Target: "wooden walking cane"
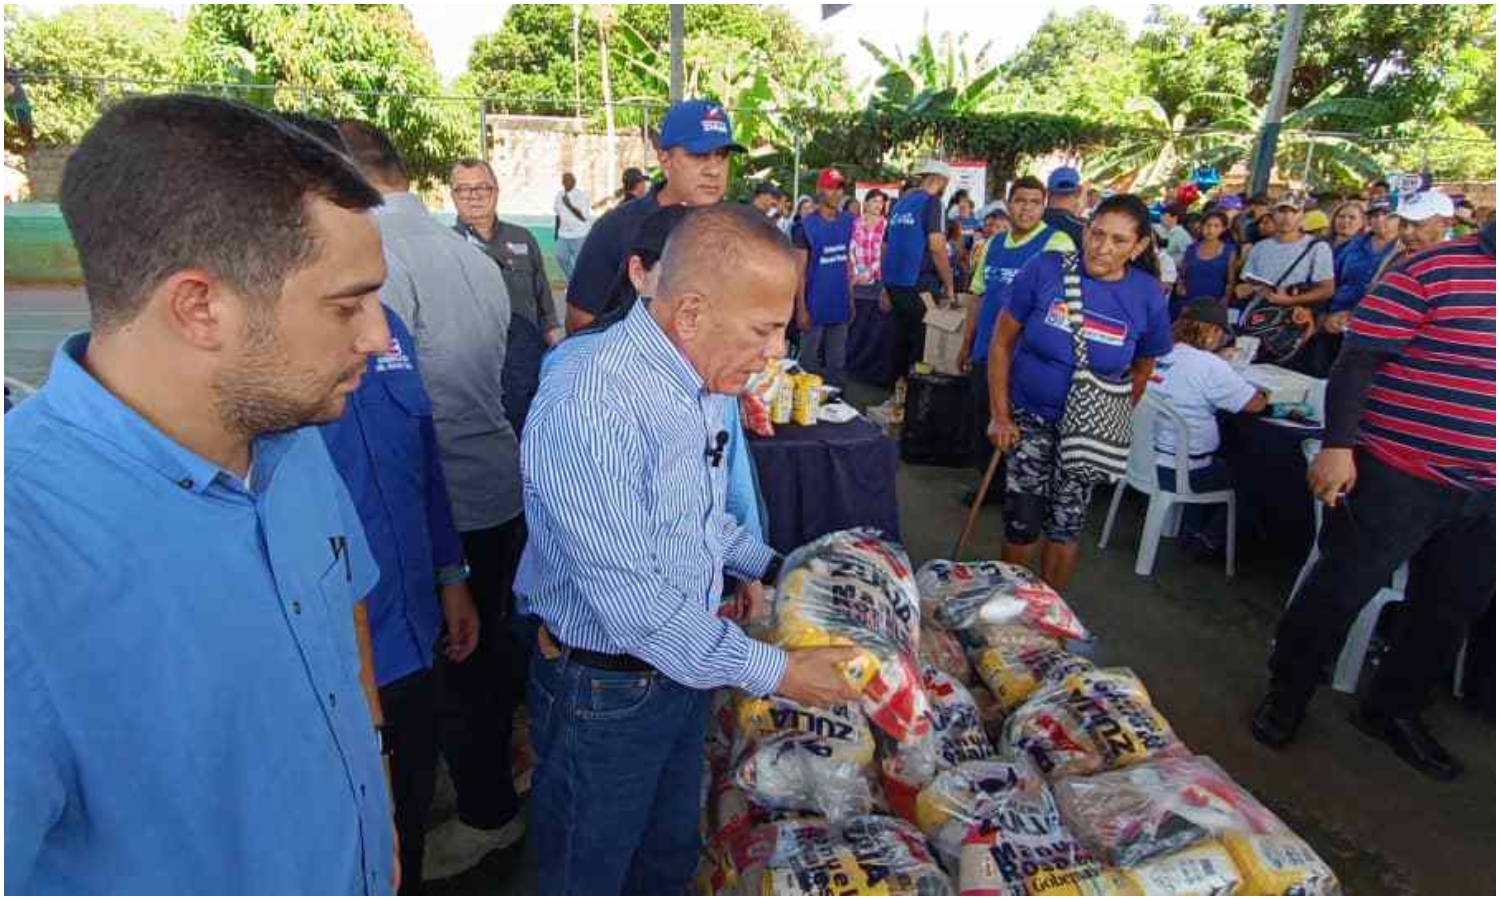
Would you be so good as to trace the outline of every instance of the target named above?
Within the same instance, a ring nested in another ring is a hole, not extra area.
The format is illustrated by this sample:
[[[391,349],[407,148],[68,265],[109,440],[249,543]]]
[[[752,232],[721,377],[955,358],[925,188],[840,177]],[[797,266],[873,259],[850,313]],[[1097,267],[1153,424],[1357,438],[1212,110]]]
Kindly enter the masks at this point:
[[[967,520],[954,546],[950,559],[954,561],[960,561],[962,551],[969,538],[976,523],[994,477],[1004,454],[1002,450],[995,448],[985,474],[969,511]]]

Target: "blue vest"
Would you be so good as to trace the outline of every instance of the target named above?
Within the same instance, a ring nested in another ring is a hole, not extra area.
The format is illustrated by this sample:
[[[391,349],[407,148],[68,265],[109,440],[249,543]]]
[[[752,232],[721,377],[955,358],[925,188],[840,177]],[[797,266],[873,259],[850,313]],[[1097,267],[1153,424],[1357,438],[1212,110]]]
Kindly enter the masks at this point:
[[[1058,229],[1043,225],[1037,235],[1018,247],[1007,247],[1005,236],[995,236],[985,252],[985,289],[970,356],[973,362],[987,362],[991,339],[1000,313],[1007,305],[1016,273],[1028,262],[1043,251]]]
[[[886,248],[882,266],[882,278],[886,285],[907,288],[916,287],[925,269],[931,268],[926,225],[929,204],[940,203],[940,199],[918,188],[900,199],[892,210],[886,233]]]
[[[849,259],[855,221],[852,215],[840,212],[834,220],[828,221],[819,211],[803,218],[800,224],[808,245],[808,266],[806,276],[806,301],[813,325],[837,324],[849,321],[851,314]]]

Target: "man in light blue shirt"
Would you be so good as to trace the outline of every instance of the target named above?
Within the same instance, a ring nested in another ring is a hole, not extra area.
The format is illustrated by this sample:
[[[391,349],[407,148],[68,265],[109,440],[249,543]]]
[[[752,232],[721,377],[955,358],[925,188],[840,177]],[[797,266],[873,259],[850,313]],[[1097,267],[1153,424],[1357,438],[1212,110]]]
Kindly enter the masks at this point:
[[[390,340],[377,297],[386,272],[370,210],[381,198],[345,160],[311,137],[248,106],[203,97],[172,95],[124,100],[106,112],[67,163],[60,202],[81,258],[91,310],[91,331],[62,345],[45,388],[7,419],[5,550],[5,888],[13,894],[387,894],[397,883],[390,804],[376,727],[380,720],[362,599],[378,577],[352,503],[317,431],[299,426],[338,417],[367,364]]]
[[[660,263],[656,299],[642,299],[623,321],[593,338],[587,352],[566,354],[544,376],[523,440],[523,490],[531,533],[515,588],[523,609],[543,621],[532,660],[528,699],[538,763],[529,810],[542,888],[565,894],[671,894],[685,891],[696,861],[705,726],[709,691],[729,685],[760,696],[773,692],[819,706],[854,698],[836,667],[851,655],[847,649],[787,651],[750,639],[738,625],[717,616],[726,573],[740,581],[742,606],[760,603],[759,580],[776,574],[775,554],[726,513],[725,409],[753,373],[782,353],[798,276],[787,238],[749,206],[718,206],[693,210],[671,235]]]

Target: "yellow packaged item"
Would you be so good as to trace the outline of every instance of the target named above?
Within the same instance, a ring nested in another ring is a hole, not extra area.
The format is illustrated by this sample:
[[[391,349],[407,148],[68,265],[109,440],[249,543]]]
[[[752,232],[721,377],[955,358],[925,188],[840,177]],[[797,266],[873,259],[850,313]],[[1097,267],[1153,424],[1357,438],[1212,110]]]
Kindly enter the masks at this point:
[[[783,373],[776,375],[772,382],[770,408],[772,425],[786,425],[791,423],[794,410],[794,387],[790,376]]]
[[[950,882],[932,858],[921,834],[904,822],[884,816],[860,816],[838,824],[809,818],[772,823],[753,830],[733,847],[725,848],[719,869],[733,869],[733,873],[719,882],[742,893],[770,896],[944,896],[952,893]]]
[[[1069,675],[1090,670],[1094,666],[1089,660],[1074,655],[1054,646],[1042,646],[1013,650],[995,647],[984,648],[976,655],[975,666],[981,680],[994,696],[1005,713],[1011,712],[1041,687],[1054,685]]]
[[[1148,692],[1132,672],[1122,669],[1084,671],[1065,677],[1056,688],[1037,693],[1008,718],[1001,743],[1013,756],[1028,756],[1046,776],[1085,775],[1126,767],[1160,756],[1184,755],[1188,753],[1163,716],[1153,707]]]
[[[793,421],[800,426],[810,426],[817,422],[820,409],[822,377],[810,374],[805,374],[794,377],[794,394]]]
[[[1131,889],[1130,893],[1151,896],[1224,896],[1240,893],[1244,885],[1244,879],[1225,846],[1215,841],[1206,841],[1185,849],[1118,871],[1118,876]]]
[[[1276,830],[1268,833],[1234,833],[1224,836],[1223,842],[1245,880],[1244,893],[1258,895],[1333,895],[1340,891],[1338,879],[1332,870],[1304,840],[1288,830]]]

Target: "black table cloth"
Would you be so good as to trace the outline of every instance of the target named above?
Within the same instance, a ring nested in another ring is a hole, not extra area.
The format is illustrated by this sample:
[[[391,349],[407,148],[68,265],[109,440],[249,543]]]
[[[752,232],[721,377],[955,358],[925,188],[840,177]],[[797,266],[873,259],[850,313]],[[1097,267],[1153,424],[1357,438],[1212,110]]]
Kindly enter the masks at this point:
[[[1221,453],[1233,472],[1241,531],[1239,547],[1254,547],[1287,571],[1289,588],[1310,550],[1314,534],[1313,501],[1306,482],[1307,463],[1302,448],[1303,440],[1321,438],[1322,429],[1279,424],[1262,416],[1241,414],[1220,416]]]
[[[778,425],[773,437],[750,436],[750,446],[766,511],[766,535],[768,543],[782,554],[831,531],[860,526],[876,527],[894,540],[900,537],[899,509],[896,493],[896,476],[899,463],[897,443],[863,418],[844,424]]]
[[[896,359],[896,328],[892,313],[881,311],[879,303],[879,291],[865,288],[855,291],[855,318],[851,324],[847,346],[846,369],[851,376],[863,383],[884,388],[892,386],[902,375]]]

